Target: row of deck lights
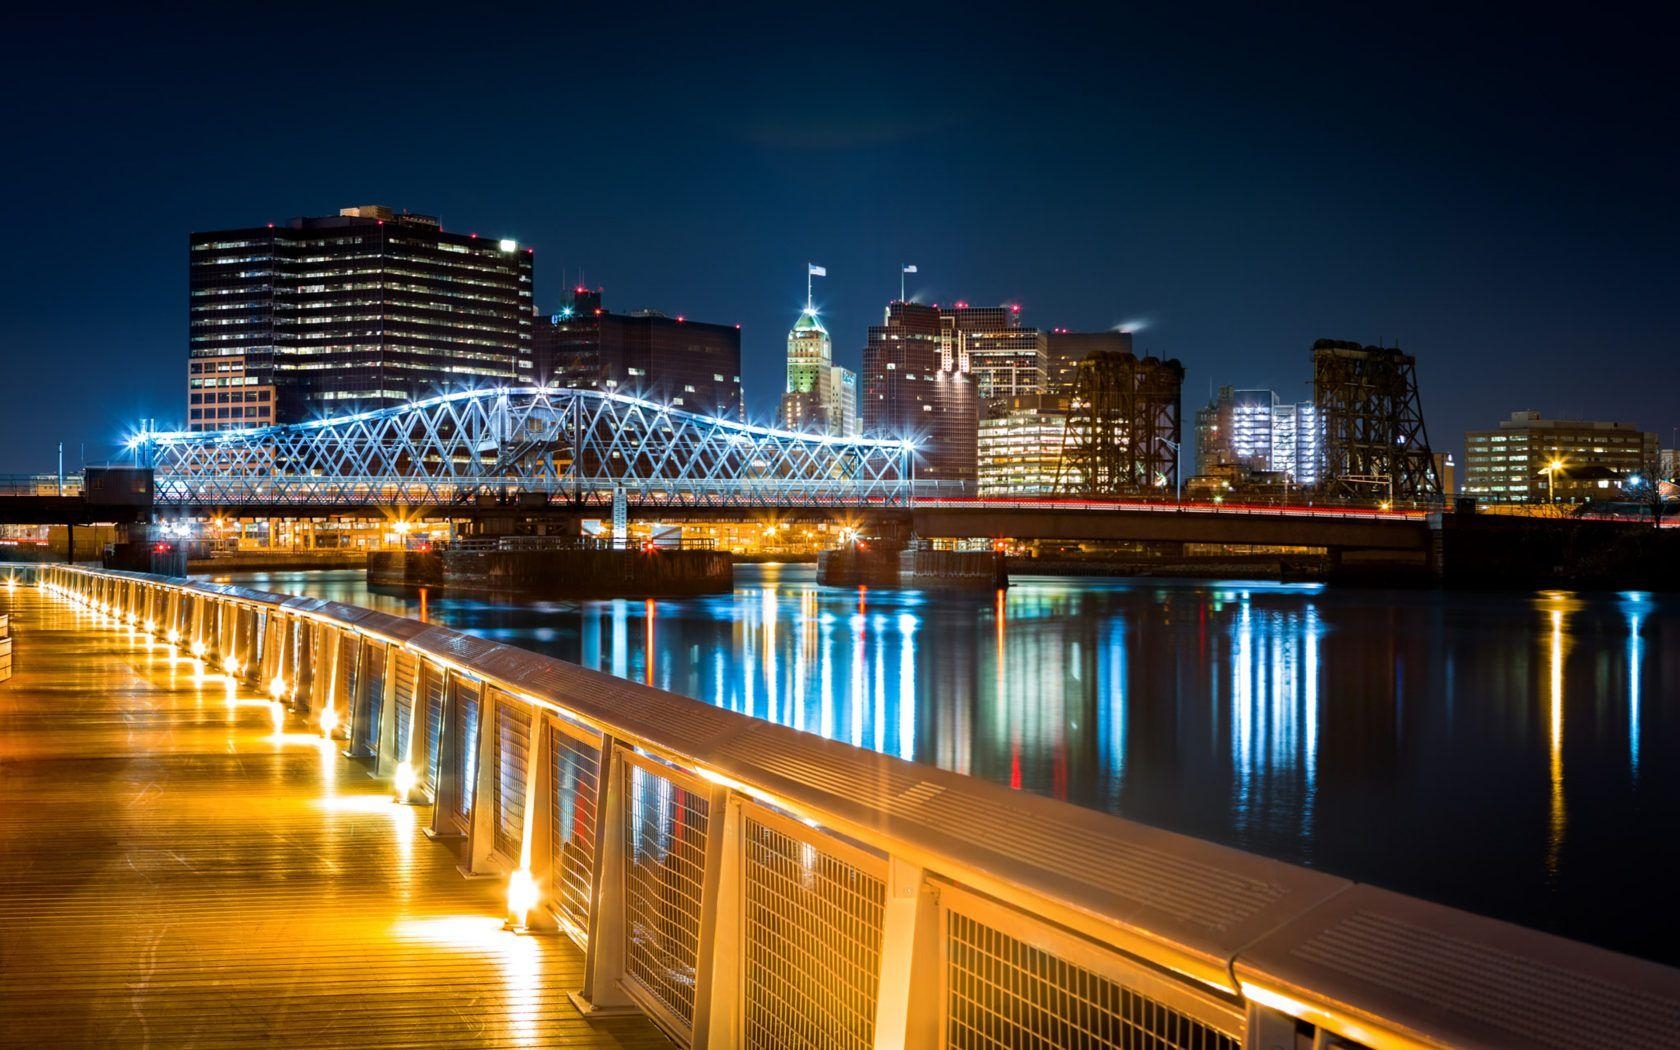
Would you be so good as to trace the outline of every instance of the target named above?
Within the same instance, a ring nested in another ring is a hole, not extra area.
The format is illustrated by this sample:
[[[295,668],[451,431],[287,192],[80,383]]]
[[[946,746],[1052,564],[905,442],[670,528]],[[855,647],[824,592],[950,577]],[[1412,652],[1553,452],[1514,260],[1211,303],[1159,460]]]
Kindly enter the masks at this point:
[[[540,904],[541,892],[529,868],[522,866],[510,874],[507,892],[508,910],[506,928],[515,933],[532,933],[528,916]],[[149,637],[157,634],[157,624],[150,618],[141,623],[134,611],[119,612],[115,605],[85,599],[69,590],[44,582],[42,587],[80,604],[117,625],[125,625],[131,630],[143,630]],[[283,731],[286,717],[286,703],[295,686],[278,673],[270,680],[268,688],[272,724],[277,735]],[[417,776],[410,760],[405,757],[397,766],[393,776],[394,802],[414,805]],[[332,740],[342,724],[334,704],[322,708],[318,724],[323,740]],[[230,686],[236,686],[243,666],[234,653],[223,654],[219,662]],[[203,669],[209,666],[207,645],[200,638],[189,645],[190,657]],[[179,630],[170,627],[164,639],[171,650],[178,650],[182,640]],[[15,577],[8,580],[8,587],[15,587]]]

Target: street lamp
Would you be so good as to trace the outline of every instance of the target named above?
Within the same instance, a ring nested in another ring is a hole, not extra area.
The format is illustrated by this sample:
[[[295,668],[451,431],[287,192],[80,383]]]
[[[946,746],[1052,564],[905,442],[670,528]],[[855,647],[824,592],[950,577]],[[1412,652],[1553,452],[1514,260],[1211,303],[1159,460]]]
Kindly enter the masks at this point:
[[[1548,503],[1555,503],[1555,474],[1564,467],[1564,462],[1559,458],[1553,458],[1548,464],[1544,471],[1548,479]]]
[[[1157,439],[1172,451],[1174,455],[1175,503],[1182,503],[1182,464],[1180,452],[1181,443],[1165,438]]]

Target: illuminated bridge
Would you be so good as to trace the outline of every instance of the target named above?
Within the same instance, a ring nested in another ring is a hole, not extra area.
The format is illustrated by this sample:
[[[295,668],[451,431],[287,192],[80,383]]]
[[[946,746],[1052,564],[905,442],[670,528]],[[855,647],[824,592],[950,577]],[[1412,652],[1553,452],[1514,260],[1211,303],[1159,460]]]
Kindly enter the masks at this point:
[[[42,587],[0,586],[0,613],[11,613],[19,677],[0,687],[1,910],[0,1009],[10,1040],[29,1045],[654,1045],[654,1024],[679,1046],[715,1048],[1136,1048],[1140,1050],[1283,1050],[1373,1047],[1673,1045],[1680,1028],[1680,971],[795,730],[436,625],[326,601],[174,579],[57,566],[41,571]]]
[[[383,512],[398,506],[419,514],[471,516],[483,509],[601,511],[620,498],[627,514],[671,520],[718,518],[769,511],[824,515],[844,512],[897,522],[924,537],[984,537],[1271,544],[1422,552],[1430,545],[1424,512],[1354,508],[1253,508],[1140,500],[1066,499],[978,499],[960,483],[916,480],[912,441],[831,438],[705,416],[622,395],[592,390],[524,388],[454,393],[395,408],[308,423],[241,431],[144,433],[129,443],[139,460],[155,469],[155,506],[164,513],[234,512],[278,517]]]
[[[329,512],[400,506],[442,513],[497,498],[608,507],[618,492],[629,505],[646,508],[857,508],[906,506],[912,484],[914,447],[910,442],[829,438],[706,416],[627,396],[594,390],[528,388],[456,392],[385,410],[298,424],[240,431],[143,433],[129,447],[156,472],[155,501],[159,509],[228,508]]]

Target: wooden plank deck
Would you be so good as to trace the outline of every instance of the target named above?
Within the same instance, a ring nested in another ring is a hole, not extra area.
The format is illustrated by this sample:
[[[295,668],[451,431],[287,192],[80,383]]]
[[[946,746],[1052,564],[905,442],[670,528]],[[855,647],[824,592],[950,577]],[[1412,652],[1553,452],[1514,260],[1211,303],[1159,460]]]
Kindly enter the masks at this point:
[[[457,873],[455,853],[420,832],[429,810],[396,805],[364,768],[302,732],[276,736],[267,706],[249,692],[232,698],[223,678],[195,678],[191,661],[172,660],[166,647],[99,624],[92,615],[31,588],[0,589],[0,612],[12,611],[16,677],[0,686],[0,1044],[8,1046],[507,1046],[670,1047],[650,1024],[640,1017],[586,1023],[566,997],[581,984],[582,954],[564,937],[518,937],[500,929],[501,881],[467,879]]]

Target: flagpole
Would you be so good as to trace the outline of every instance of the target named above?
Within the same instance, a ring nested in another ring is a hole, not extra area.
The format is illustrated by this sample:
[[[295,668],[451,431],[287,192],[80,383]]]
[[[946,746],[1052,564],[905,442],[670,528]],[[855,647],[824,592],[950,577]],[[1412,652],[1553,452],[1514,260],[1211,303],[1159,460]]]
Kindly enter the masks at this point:
[[[901,264],[901,286],[900,303],[904,302],[905,298],[905,272],[905,264]]]
[[[813,295],[812,290],[812,265],[808,260],[807,269],[807,303],[806,312],[809,313],[812,309],[812,299]]]

